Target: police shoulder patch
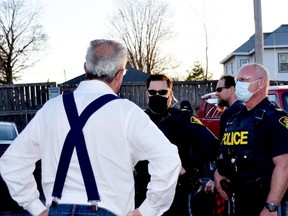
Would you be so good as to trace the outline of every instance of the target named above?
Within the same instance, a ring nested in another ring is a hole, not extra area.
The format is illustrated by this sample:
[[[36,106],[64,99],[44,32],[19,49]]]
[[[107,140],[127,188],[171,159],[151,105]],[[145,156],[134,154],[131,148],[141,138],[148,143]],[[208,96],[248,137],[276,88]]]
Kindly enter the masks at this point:
[[[203,124],[196,116],[192,115],[190,119],[191,124],[192,123],[194,123],[198,124],[203,125]]]
[[[288,129],[288,117],[287,116],[283,116],[279,119],[279,123],[281,124]]]

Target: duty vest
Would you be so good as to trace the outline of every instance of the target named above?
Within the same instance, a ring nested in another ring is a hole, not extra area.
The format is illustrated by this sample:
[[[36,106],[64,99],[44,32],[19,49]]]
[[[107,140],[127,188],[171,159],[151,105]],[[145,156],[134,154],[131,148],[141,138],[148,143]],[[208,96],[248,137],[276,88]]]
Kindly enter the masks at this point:
[[[228,151],[232,159],[228,159],[234,169],[232,175],[237,181],[246,182],[250,182],[260,178],[266,178],[271,175],[273,168],[272,157],[269,150],[267,137],[265,133],[265,125],[269,116],[274,113],[272,109],[257,109],[249,111],[245,109],[240,114],[228,121],[226,127],[221,144],[221,151],[226,158]]]

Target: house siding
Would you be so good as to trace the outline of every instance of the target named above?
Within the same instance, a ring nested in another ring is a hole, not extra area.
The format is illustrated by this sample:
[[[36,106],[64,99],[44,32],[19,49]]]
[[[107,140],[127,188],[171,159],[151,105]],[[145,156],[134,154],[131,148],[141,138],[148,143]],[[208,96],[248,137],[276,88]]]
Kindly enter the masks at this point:
[[[272,80],[280,80],[287,81],[288,79],[288,73],[279,73],[279,67],[278,54],[281,53],[288,53],[288,48],[284,48],[280,49],[265,49],[265,51],[263,57],[264,66],[268,69],[271,81]]]
[[[239,69],[242,65],[244,61],[246,62],[248,61],[250,63],[254,61],[254,55],[251,56],[247,55],[242,55],[240,56],[235,56],[233,57],[228,61],[224,64],[224,73],[227,74],[235,76],[237,75]]]
[[[264,33],[264,44],[263,61],[263,65],[269,70],[270,80],[279,81],[288,81],[288,72],[283,72],[279,73],[279,68],[278,53],[288,53],[288,25],[282,25],[273,32],[269,33]],[[235,76],[237,75],[238,71],[242,65],[243,61],[247,60],[251,63],[255,62],[255,55],[254,44],[255,40],[254,36],[251,36],[248,41],[245,42],[226,58],[220,62],[224,68],[224,74],[229,74]]]

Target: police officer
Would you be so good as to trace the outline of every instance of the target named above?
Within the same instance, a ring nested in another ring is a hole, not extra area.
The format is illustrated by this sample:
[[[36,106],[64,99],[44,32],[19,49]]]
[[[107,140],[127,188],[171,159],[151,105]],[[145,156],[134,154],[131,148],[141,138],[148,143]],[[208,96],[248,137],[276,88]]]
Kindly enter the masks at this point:
[[[171,208],[163,215],[180,216],[186,216],[190,215],[189,210],[189,200],[188,198],[194,188],[195,191],[199,186],[199,178],[202,173],[202,167],[211,160],[215,159],[217,155],[217,150],[219,147],[219,141],[201,122],[190,110],[182,110],[172,106],[173,93],[172,90],[172,82],[167,76],[160,74],[156,75],[150,75],[147,81],[147,93],[149,109],[145,111],[156,125],[157,125],[170,141],[178,147],[179,154],[182,164],[182,169],[179,178],[175,196]],[[136,206],[140,203],[145,196],[149,175],[147,178],[147,165],[144,161],[136,165]]]
[[[215,95],[218,97],[217,104],[218,108],[224,110],[220,118],[219,127],[219,139],[222,140],[226,123],[231,117],[232,116],[237,113],[242,109],[244,105],[241,101],[237,100],[237,98],[235,92],[235,77],[231,75],[222,75],[218,81],[216,87],[216,91]],[[220,215],[220,216],[224,215],[227,210],[227,201],[220,197],[216,190],[215,193],[215,215]],[[205,190],[209,192],[209,191],[214,192],[214,186],[215,186],[214,182],[210,181],[209,181],[205,188]]]
[[[236,81],[236,95],[238,99],[246,104],[239,114],[228,121],[223,137],[217,162],[218,169],[214,172],[214,177],[216,188],[223,198],[228,199],[228,195],[232,196],[231,203],[231,215],[247,215],[252,216],[277,215],[277,210],[288,186],[288,117],[287,113],[270,102],[267,96],[269,83],[268,70],[260,64],[253,63],[246,64],[240,68]]]
[[[221,141],[224,133],[225,126],[229,118],[240,111],[243,107],[244,106],[242,102],[238,100],[237,99],[235,92],[235,85],[236,85],[235,81],[235,77],[230,75],[223,75],[219,80],[217,83],[216,88],[216,94],[214,94],[218,97],[217,106],[226,108],[225,109],[220,118],[219,129],[219,138]]]

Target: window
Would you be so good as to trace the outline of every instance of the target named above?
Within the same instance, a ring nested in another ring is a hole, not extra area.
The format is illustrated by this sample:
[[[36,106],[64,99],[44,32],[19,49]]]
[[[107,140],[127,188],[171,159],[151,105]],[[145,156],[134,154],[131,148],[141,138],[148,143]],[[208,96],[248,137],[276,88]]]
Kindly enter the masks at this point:
[[[209,98],[211,99],[207,99],[206,103],[205,112],[205,118],[219,119],[222,113],[222,111],[218,109],[217,104],[217,98]]]
[[[276,94],[270,94],[269,93],[268,98],[271,102],[277,104],[275,105],[279,106],[279,102],[277,97]]]
[[[279,72],[280,73],[288,73],[288,53],[280,53],[278,54],[278,58],[279,66],[278,64]]]
[[[11,125],[0,125],[0,140],[14,140],[17,135],[13,126]]]
[[[249,59],[241,59],[240,62],[240,66],[241,68],[244,64],[248,64],[249,63]]]

